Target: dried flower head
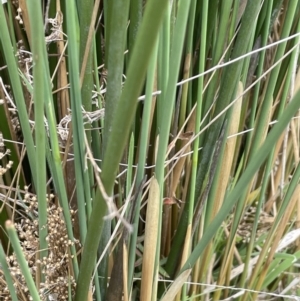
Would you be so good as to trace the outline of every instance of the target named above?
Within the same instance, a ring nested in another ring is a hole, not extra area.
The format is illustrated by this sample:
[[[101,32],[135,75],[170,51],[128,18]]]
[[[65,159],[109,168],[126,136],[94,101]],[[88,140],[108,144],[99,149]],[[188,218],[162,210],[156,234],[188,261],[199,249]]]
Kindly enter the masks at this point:
[[[40,271],[43,277],[44,281],[39,283],[39,292],[41,300],[68,300],[68,291],[70,286],[72,293],[74,293],[76,284],[73,275],[72,263],[70,249],[70,245],[79,245],[79,241],[70,241],[68,237],[66,227],[61,208],[55,204],[53,195],[48,196],[48,221],[47,225],[48,231],[48,235],[47,239],[48,245],[48,258],[39,258],[39,253],[38,220],[35,214],[31,214],[38,211],[38,202],[36,197],[26,192],[23,200],[27,207],[26,211],[29,218],[21,218],[15,220],[15,225],[21,244],[25,256],[34,280]],[[9,265],[12,277],[13,277],[17,294],[20,300],[30,300],[30,294],[15,255],[7,256],[7,261]],[[11,300],[4,276],[0,272],[0,300]]]

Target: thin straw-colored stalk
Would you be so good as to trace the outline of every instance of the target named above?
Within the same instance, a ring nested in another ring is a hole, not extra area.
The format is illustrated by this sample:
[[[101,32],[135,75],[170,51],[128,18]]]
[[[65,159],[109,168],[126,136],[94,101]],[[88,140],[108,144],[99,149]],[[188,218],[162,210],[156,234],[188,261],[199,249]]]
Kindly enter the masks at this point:
[[[123,291],[124,301],[129,301],[129,297],[128,284],[129,283],[128,278],[128,249],[126,245],[126,244],[123,243],[123,272]]]
[[[211,214],[210,218],[206,220],[207,226],[212,219],[216,216],[222,205],[227,188],[230,181],[231,169],[232,165],[235,155],[235,150],[237,138],[236,136],[227,139],[223,156],[218,169],[215,175],[216,177],[213,183],[209,197],[208,203],[208,207],[207,211],[211,210]],[[235,135],[238,131],[242,107],[243,99],[241,96],[244,90],[241,81],[239,83],[237,91],[236,96],[240,97],[235,103],[232,108],[232,113],[231,118],[228,125],[228,136]]]
[[[156,297],[155,290],[156,283],[152,280],[155,279],[154,274],[156,271],[155,261],[156,253],[156,249],[158,241],[159,221],[159,214],[160,190],[159,185],[155,177],[152,177],[150,184],[149,195],[147,205],[147,210],[145,230],[144,248],[143,257],[142,271],[141,284],[141,300],[148,301],[155,300]]]
[[[149,61],[153,51],[159,28],[161,24],[165,9],[168,3],[167,0],[161,1],[153,0],[147,2],[147,4],[136,42],[133,49],[132,58],[128,69],[127,78],[119,104],[116,110],[103,162],[102,179],[106,193],[111,195],[117,170],[128,136],[134,116],[137,103],[137,99],[141,90]],[[75,301],[81,301],[85,299],[87,295],[90,283],[90,279],[94,266],[94,262],[96,258],[96,253],[102,231],[103,221],[102,219],[106,212],[106,201],[104,197],[104,191],[100,192],[98,187],[95,198],[93,210],[89,222],[89,226],[86,241],[83,250],[82,261],[76,291]],[[153,23],[154,15],[156,22]]]
[[[31,297],[33,301],[41,301],[36,287],[33,279],[27,262],[24,256],[16,231],[12,222],[7,220],[6,225],[6,229],[7,231],[12,245],[21,270],[24,277],[30,293]]]

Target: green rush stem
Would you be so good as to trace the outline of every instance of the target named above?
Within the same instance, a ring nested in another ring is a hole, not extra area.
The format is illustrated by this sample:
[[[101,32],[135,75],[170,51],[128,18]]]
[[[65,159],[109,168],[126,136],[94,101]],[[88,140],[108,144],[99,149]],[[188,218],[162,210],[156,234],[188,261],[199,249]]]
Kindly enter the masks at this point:
[[[38,291],[36,287],[29,268],[28,263],[25,258],[23,251],[14,226],[12,222],[7,220],[6,225],[6,229],[12,245],[18,262],[19,263],[22,274],[24,277],[30,293],[30,297],[31,297],[33,301],[41,301],[39,295]]]
[[[49,97],[49,91],[47,91],[46,86],[49,85],[48,79],[49,79],[47,72],[45,73],[47,63],[46,56],[45,39],[43,27],[42,11],[41,2],[35,3],[32,1],[27,2],[31,28],[35,28],[34,34],[31,35],[32,39],[31,43],[32,47],[33,63],[33,95],[34,105],[35,127],[36,157],[37,191],[38,208],[39,242],[40,251],[39,256],[42,262],[48,255],[48,244],[46,239],[48,234],[47,221],[47,211],[46,188],[46,143],[44,117],[44,113],[45,99]],[[44,282],[44,276],[41,272],[41,278]]]
[[[77,11],[75,3],[72,1],[65,1],[66,10],[68,11],[67,25],[68,43],[68,58],[69,72],[71,108],[72,108],[72,126],[73,134],[74,156],[75,174],[77,201],[80,235],[80,240],[83,245],[84,243],[87,231],[87,220],[86,205],[90,200],[90,189],[89,170],[86,170],[84,129],[82,111],[82,102],[79,75],[79,56],[78,49],[79,43]]]
[[[157,40],[155,43],[155,48],[151,57],[147,73],[146,88],[146,96],[144,102],[144,107],[142,120],[140,140],[139,153],[138,165],[137,170],[137,176],[136,181],[138,187],[143,180],[144,176],[146,159],[148,147],[149,135],[149,129],[153,97],[152,96],[153,88],[155,80],[156,64],[157,59],[158,45]],[[133,281],[134,265],[136,258],[136,250],[137,244],[138,228],[140,217],[141,191],[137,199],[136,204],[134,219],[134,229],[132,234],[130,238],[129,255],[128,264],[128,277],[129,281],[128,286],[128,290],[129,292]]]
[[[199,135],[194,143],[192,159],[192,168],[191,183],[190,187],[191,187],[189,198],[188,224],[192,223],[193,216],[194,212],[195,194],[196,178],[198,162],[198,157],[199,151],[198,153],[199,143]],[[208,0],[203,1],[202,13],[201,36],[200,50],[199,67],[199,73],[204,72],[206,58],[205,54],[207,33],[207,27],[208,5]],[[204,83],[204,78],[200,77],[198,80],[197,109],[196,110],[195,135],[196,133],[197,135],[200,130],[201,117],[202,113],[203,89]]]
[[[14,282],[10,272],[9,267],[6,260],[6,256],[1,243],[0,244],[0,258],[1,268],[5,277],[7,287],[9,291],[12,301],[18,301],[18,298],[16,294],[16,290],[14,286]]]
[[[127,78],[113,121],[105,153],[101,177],[105,191],[110,196],[112,192],[117,171],[128,137],[131,128],[131,124],[134,118],[137,105],[137,99],[141,91],[149,62],[154,49],[155,43],[165,10],[168,4],[168,0],[148,0],[143,19],[141,24],[133,50],[132,57],[128,67]],[[107,211],[106,199],[98,187],[96,193],[92,211],[89,222],[89,226],[83,250],[81,266],[76,289],[75,301],[79,301],[86,300],[90,284],[90,280],[92,274],[103,227],[103,218]],[[154,15],[156,22],[153,22]]]

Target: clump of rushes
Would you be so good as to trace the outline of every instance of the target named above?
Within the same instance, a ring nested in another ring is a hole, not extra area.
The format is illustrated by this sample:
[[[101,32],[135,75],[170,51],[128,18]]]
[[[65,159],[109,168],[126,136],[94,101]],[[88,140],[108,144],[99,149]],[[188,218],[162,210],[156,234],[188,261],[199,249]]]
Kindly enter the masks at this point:
[[[54,194],[47,197],[48,224],[47,222],[48,234],[47,238],[48,246],[48,258],[39,258],[39,245],[37,211],[38,204],[36,196],[26,192],[24,198],[25,209],[27,218],[16,218],[14,225],[17,232],[24,255],[33,278],[36,279],[39,286],[39,294],[41,300],[68,300],[69,290],[70,287],[73,295],[75,290],[75,281],[72,267],[70,263],[71,257],[69,250],[70,246],[75,244],[79,248],[78,241],[69,241],[66,228],[62,213],[62,208],[55,204]],[[11,274],[13,278],[17,296],[19,300],[30,300],[30,293],[24,277],[20,269],[15,253],[7,257],[7,261]],[[12,300],[8,291],[4,275],[0,273],[0,292],[1,300]],[[41,272],[44,283],[38,279],[39,271]],[[72,210],[71,214],[75,215]]]
[[[276,297],[287,299],[300,295],[299,281],[300,245],[300,114],[300,74],[299,61],[300,29],[298,0],[240,1],[196,0],[52,1],[0,1],[0,133],[4,134],[0,142],[0,229],[0,300],[67,301],[192,300],[272,300]],[[11,149],[9,157],[4,147]],[[20,191],[26,185],[30,190]]]

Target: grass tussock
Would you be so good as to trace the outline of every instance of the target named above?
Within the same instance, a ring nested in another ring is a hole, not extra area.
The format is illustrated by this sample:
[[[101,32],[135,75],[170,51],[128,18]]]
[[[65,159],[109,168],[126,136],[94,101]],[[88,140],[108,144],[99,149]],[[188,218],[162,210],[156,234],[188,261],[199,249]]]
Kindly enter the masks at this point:
[[[297,0],[207,1],[130,0],[120,1],[8,1],[0,6],[0,300],[41,300],[108,301],[131,300],[267,300],[292,299],[299,294],[299,184],[299,132],[300,83],[299,60],[300,5]]]

